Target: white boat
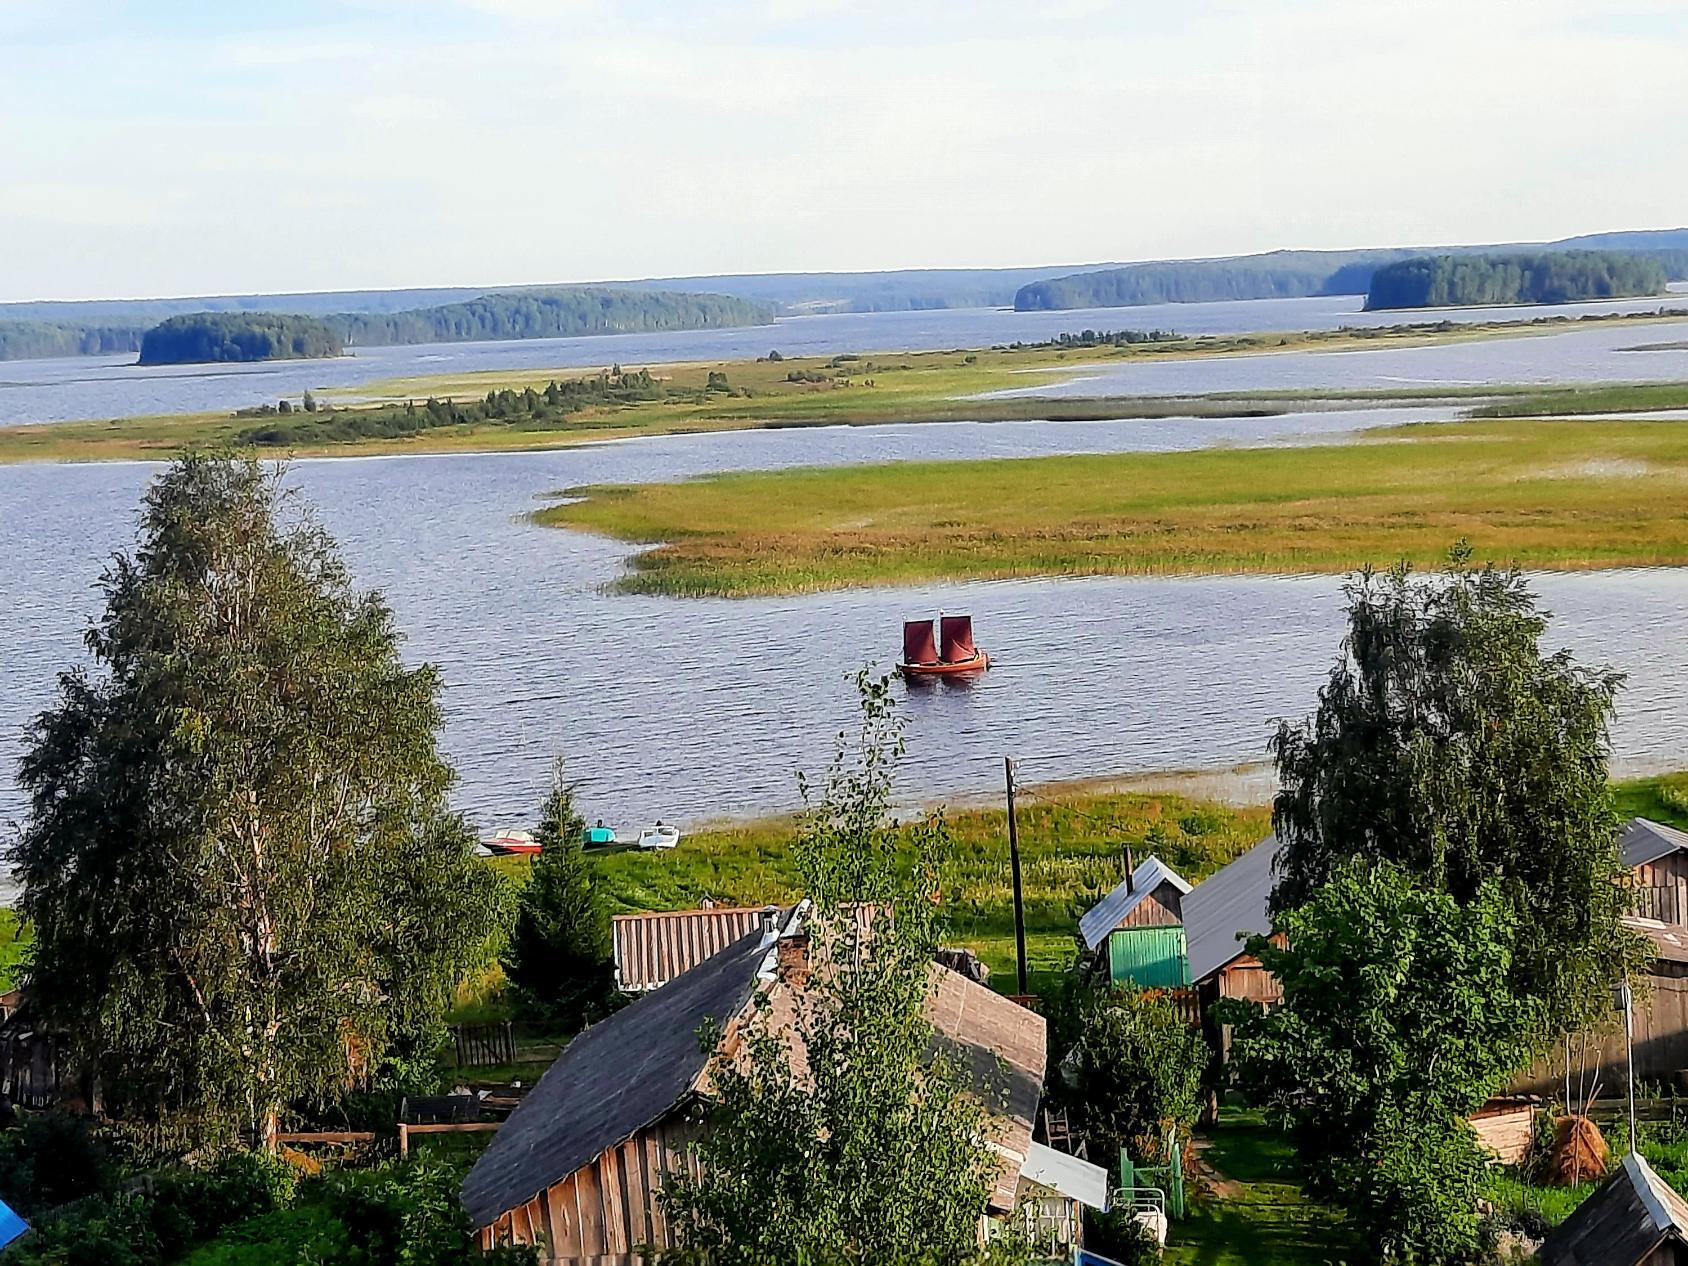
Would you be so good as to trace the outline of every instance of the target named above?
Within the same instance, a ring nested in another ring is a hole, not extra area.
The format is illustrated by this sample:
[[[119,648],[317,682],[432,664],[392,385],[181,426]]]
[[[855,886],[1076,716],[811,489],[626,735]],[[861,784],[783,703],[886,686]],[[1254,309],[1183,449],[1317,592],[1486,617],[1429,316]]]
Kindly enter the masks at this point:
[[[677,827],[659,821],[653,826],[642,829],[639,835],[637,845],[641,849],[673,849],[678,843],[682,835]]]

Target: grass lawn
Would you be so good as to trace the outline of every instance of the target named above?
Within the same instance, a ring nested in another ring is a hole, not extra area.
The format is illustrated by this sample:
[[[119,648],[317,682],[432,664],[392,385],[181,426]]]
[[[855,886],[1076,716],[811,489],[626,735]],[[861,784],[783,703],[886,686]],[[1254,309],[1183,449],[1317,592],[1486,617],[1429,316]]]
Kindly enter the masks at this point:
[[[1172,1225],[1164,1261],[1170,1266],[1237,1266],[1271,1263],[1275,1266],[1310,1266],[1355,1261],[1359,1251],[1339,1212],[1308,1198],[1302,1193],[1299,1166],[1287,1138],[1254,1111],[1225,1109],[1218,1127],[1209,1135],[1203,1159],[1226,1180],[1222,1198],[1210,1194],[1195,1198],[1188,1218]]]
[[[1049,575],[1345,572],[1371,562],[1407,557],[1431,565],[1460,537],[1470,538],[1478,557],[1549,569],[1688,564],[1688,427],[1678,422],[1525,420],[1406,425],[1337,445],[944,462],[728,474],[679,483],[589,488],[585,500],[540,511],[540,521],[598,532],[651,548],[636,557],[621,586],[632,591],[680,596],[783,594],[855,586]]]

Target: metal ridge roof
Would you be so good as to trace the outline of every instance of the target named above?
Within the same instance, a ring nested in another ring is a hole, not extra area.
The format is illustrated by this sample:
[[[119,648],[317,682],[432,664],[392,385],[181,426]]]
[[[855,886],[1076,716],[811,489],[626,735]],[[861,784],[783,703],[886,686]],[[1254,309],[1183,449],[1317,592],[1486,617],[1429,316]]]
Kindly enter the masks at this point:
[[[1271,927],[1268,904],[1274,880],[1273,866],[1283,844],[1274,833],[1196,886],[1184,899],[1183,908],[1190,981],[1196,984],[1244,953],[1242,941],[1249,935],[1269,933]]]
[[[1089,949],[1095,950],[1144,899],[1164,883],[1171,883],[1182,895],[1192,892],[1191,885],[1156,856],[1151,856],[1138,865],[1130,878],[1123,881],[1081,917],[1079,924],[1080,933]]]

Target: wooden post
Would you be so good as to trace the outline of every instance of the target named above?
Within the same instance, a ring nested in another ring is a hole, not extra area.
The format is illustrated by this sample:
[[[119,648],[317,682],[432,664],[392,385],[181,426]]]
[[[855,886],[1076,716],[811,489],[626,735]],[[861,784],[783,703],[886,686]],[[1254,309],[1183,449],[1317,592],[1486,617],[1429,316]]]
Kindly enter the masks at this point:
[[[1028,994],[1027,971],[1021,869],[1017,838],[1015,769],[1012,758],[1004,756],[1006,786],[1008,831],[1012,877],[1018,994],[1023,998]]]
[[[401,1120],[397,1125],[399,1150],[401,1159],[407,1159],[409,1154],[409,1126]]]

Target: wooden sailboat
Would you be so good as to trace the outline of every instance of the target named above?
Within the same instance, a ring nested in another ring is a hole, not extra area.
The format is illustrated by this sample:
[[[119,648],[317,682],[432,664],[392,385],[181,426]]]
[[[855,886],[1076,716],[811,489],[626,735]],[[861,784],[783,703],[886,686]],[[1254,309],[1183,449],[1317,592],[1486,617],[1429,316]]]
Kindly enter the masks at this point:
[[[903,657],[897,670],[906,677],[940,676],[980,672],[990,667],[988,654],[974,644],[970,614],[940,615],[934,638],[934,622],[930,620],[905,621],[903,635]]]

